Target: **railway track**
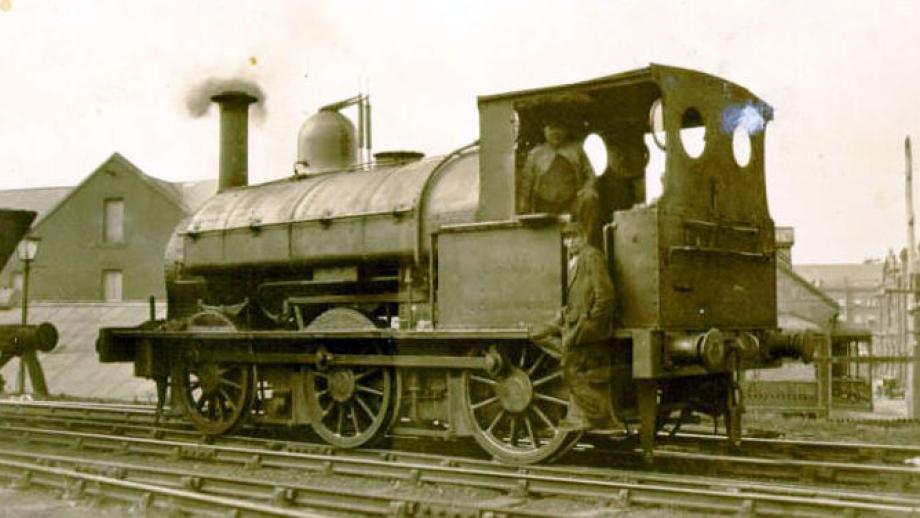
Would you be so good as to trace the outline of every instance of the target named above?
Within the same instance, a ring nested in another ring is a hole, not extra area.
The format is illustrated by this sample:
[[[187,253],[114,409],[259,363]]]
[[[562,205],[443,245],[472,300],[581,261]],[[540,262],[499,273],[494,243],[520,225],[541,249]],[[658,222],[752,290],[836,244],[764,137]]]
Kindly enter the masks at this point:
[[[98,452],[145,455],[248,467],[254,473],[261,469],[297,470],[328,475],[362,476],[388,480],[401,485],[444,484],[501,491],[495,502],[479,502],[465,507],[463,515],[540,516],[559,514],[531,509],[526,505],[534,500],[558,497],[592,499],[604,506],[655,505],[709,512],[739,512],[783,516],[822,516],[846,513],[860,515],[896,515],[920,513],[920,498],[883,493],[726,479],[584,467],[541,466],[522,469],[474,459],[396,451],[362,451],[332,452],[327,446],[247,437],[230,437],[211,444],[201,443],[199,435],[189,430],[154,429],[137,424],[115,424],[115,434],[11,425],[8,412],[1,428],[8,437],[16,437],[24,444]],[[289,513],[294,503],[297,509],[345,512],[350,510],[325,506],[365,500],[361,496],[343,495],[341,487],[330,495],[319,488],[280,484],[273,480],[255,484],[253,475],[245,477],[241,494],[238,481],[205,473],[191,474],[186,470],[171,470],[183,473],[186,478],[158,482],[158,487],[222,498],[246,493],[254,505],[280,505]],[[165,479],[168,468],[152,475],[144,466],[124,464],[105,466],[96,461],[92,468],[77,469],[82,457],[56,455],[31,464],[74,472],[117,473],[123,478],[109,477],[134,483]],[[448,503],[391,495],[374,495],[374,502],[363,502],[356,513],[411,516],[442,512]],[[37,473],[25,467],[31,454],[20,450],[0,452],[4,473]],[[164,496],[165,501],[187,501],[183,497]],[[72,407],[55,413],[88,410]],[[96,481],[75,483],[95,487]],[[35,480],[35,474],[17,476]],[[666,451],[666,458],[681,454]],[[95,426],[114,426],[99,421]],[[459,505],[453,501],[448,508],[455,509]],[[98,406],[93,412],[104,413]]]
[[[920,469],[903,461],[920,456],[920,446],[780,440],[776,439],[746,439],[741,452],[726,450],[724,437],[708,434],[682,434],[666,439],[656,453],[654,466],[648,466],[638,449],[628,443],[615,444],[602,436],[590,437],[568,457],[572,463],[603,468],[612,466],[664,473],[691,473],[709,476],[726,476],[857,488],[886,489],[892,492],[920,491]],[[150,437],[154,414],[152,407],[134,406],[116,406],[44,403],[14,404],[0,403],[0,416],[14,412],[17,421],[30,426],[34,424],[142,437]],[[220,443],[258,448],[292,448],[299,451],[333,452],[327,445],[303,442],[303,435],[284,429],[270,428],[253,434],[220,438]],[[202,441],[201,434],[183,423],[173,422],[155,429],[156,437],[195,442]],[[370,455],[398,455],[407,460],[424,459],[426,455],[412,452],[418,445],[413,439],[394,438],[394,448],[386,451],[369,449],[359,450]],[[456,462],[482,462],[482,455],[476,447],[453,443],[442,448],[446,455],[457,456],[458,448],[465,457],[457,457]]]
[[[775,458],[792,458],[806,460],[829,460],[843,462],[872,462],[884,464],[900,465],[907,459],[920,458],[920,445],[903,445],[855,442],[823,441],[745,437],[740,452],[751,456]],[[0,416],[12,413],[33,418],[79,419],[83,421],[96,421],[99,427],[109,423],[116,425],[133,424],[151,426],[155,424],[155,409],[152,405],[87,403],[73,402],[8,401],[0,400]],[[729,448],[724,435],[705,433],[693,433],[683,432],[672,436],[664,433],[659,435],[660,444],[666,449],[693,448],[713,453],[739,453]],[[174,428],[186,429],[195,434],[192,427],[185,424],[181,418],[173,420],[165,416],[163,422]],[[594,445],[603,449],[609,449],[601,439],[595,439]]]

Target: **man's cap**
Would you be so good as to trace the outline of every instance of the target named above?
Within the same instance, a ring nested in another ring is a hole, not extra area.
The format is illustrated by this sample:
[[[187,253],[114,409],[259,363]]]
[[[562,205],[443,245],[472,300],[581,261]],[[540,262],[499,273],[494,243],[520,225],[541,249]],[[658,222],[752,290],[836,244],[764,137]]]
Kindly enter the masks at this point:
[[[562,231],[562,235],[567,236],[580,235],[582,231],[581,226],[577,221],[569,221],[563,226]]]

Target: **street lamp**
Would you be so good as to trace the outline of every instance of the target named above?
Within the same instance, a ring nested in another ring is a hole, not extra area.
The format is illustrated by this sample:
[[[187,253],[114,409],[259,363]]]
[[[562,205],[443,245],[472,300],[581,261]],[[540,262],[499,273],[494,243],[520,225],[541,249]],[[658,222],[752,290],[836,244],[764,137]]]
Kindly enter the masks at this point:
[[[24,327],[28,322],[28,302],[30,266],[36,255],[40,238],[33,236],[27,236],[20,241],[17,250],[18,258],[23,266],[22,300],[21,305],[22,309],[21,318],[21,322]],[[25,363],[20,356],[19,370],[18,389],[20,394],[25,394]]]

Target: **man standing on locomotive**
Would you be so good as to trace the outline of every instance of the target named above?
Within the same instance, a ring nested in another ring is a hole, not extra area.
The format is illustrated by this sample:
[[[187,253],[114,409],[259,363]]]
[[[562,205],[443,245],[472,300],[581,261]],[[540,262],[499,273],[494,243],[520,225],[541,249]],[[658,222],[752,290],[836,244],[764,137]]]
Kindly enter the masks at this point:
[[[594,182],[594,171],[580,141],[572,138],[563,122],[555,118],[545,123],[543,130],[545,142],[531,149],[521,173],[518,194],[518,213],[533,213],[572,214],[576,220],[581,222],[590,242],[595,243],[599,233],[599,198]]]
[[[567,302],[554,320],[532,335],[534,343],[554,356],[561,357],[563,374],[570,393],[569,412],[561,424],[562,429],[572,431],[602,428],[625,429],[613,413],[610,391],[610,360],[609,341],[613,336],[615,307],[614,288],[603,253],[586,241],[584,228],[577,221],[567,224],[562,234],[571,257],[568,270]]]

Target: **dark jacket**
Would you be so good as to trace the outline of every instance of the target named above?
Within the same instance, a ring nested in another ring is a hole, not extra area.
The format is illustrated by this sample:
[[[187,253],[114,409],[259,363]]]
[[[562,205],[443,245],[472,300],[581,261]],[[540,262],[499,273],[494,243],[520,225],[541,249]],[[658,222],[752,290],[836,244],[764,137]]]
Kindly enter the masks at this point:
[[[539,145],[530,151],[521,174],[518,196],[518,209],[519,213],[544,212],[557,213],[572,212],[572,205],[581,189],[593,186],[594,173],[586,154],[577,142],[570,142],[557,148],[544,144]]]
[[[561,324],[565,330],[563,338],[566,347],[592,344],[612,337],[614,332],[614,324],[615,307],[614,288],[603,253],[595,247],[585,244],[578,254],[574,266],[569,269],[567,296],[567,302],[560,315]]]

